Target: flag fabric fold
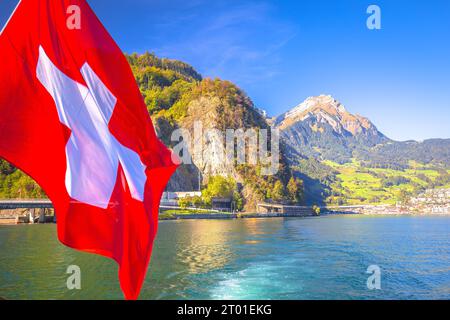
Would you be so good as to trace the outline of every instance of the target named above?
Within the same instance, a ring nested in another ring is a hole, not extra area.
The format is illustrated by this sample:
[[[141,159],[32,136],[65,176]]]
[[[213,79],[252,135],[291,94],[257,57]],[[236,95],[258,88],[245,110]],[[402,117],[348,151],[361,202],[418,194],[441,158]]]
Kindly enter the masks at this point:
[[[53,203],[57,217],[58,238],[64,244],[72,248],[113,258],[118,264],[121,287],[127,299],[137,299],[145,276],[157,230],[159,203],[166,184],[177,167],[171,152],[159,140],[127,60],[85,0],[21,0],[0,36],[0,156],[28,174],[41,186]],[[74,14],[80,25],[73,24]]]

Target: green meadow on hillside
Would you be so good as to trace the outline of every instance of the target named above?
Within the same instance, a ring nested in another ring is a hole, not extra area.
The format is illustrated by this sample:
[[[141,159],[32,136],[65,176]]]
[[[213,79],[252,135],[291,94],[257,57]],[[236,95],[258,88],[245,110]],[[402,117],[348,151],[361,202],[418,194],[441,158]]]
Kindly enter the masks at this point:
[[[367,168],[362,166],[360,162],[353,159],[351,163],[340,164],[330,161],[325,161],[322,163],[336,170],[336,177],[331,186],[332,191],[330,196],[326,199],[329,204],[348,205],[371,204],[395,204],[403,194],[407,194],[411,195],[419,193],[428,188],[450,188],[449,176],[450,170],[444,170],[430,166],[412,162],[409,169],[401,170],[378,168]]]

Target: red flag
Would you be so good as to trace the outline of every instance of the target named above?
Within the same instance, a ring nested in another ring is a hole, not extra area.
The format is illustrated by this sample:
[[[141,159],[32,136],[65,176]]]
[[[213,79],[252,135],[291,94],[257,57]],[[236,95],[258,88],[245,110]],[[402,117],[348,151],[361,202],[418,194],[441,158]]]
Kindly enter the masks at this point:
[[[169,150],[159,141],[126,58],[84,0],[21,0],[0,36],[0,156],[25,172],[37,181],[54,204],[57,220],[58,237],[63,244],[76,249],[102,255],[114,259],[119,265],[119,278],[126,299],[137,299],[147,270],[157,228],[159,203],[163,191],[170,177],[176,169]]]

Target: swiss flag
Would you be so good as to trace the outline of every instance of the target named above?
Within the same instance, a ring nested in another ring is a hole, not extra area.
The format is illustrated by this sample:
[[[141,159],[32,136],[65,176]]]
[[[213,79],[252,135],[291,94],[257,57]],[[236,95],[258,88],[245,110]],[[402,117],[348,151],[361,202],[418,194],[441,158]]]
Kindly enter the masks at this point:
[[[159,204],[163,190],[177,166],[172,160],[172,154],[158,139],[145,105],[126,59],[85,0],[21,0],[0,36],[0,156],[25,172],[37,181],[53,202],[57,216],[58,237],[63,244],[76,249],[102,255],[114,259],[119,265],[119,276],[122,289],[127,299],[137,299],[145,276],[157,230]]]

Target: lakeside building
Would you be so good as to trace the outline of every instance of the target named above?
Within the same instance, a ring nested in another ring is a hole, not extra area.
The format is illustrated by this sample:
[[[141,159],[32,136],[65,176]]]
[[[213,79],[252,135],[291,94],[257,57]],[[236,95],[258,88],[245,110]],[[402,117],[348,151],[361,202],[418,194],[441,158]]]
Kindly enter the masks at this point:
[[[442,214],[450,214],[450,189],[429,189],[417,196],[410,199],[410,203],[409,204],[410,210],[419,211],[423,213]]]
[[[189,197],[200,197],[202,196],[202,192],[198,191],[191,191],[189,192],[164,192],[162,197],[161,200],[161,205],[172,206],[178,206],[178,200]]]

